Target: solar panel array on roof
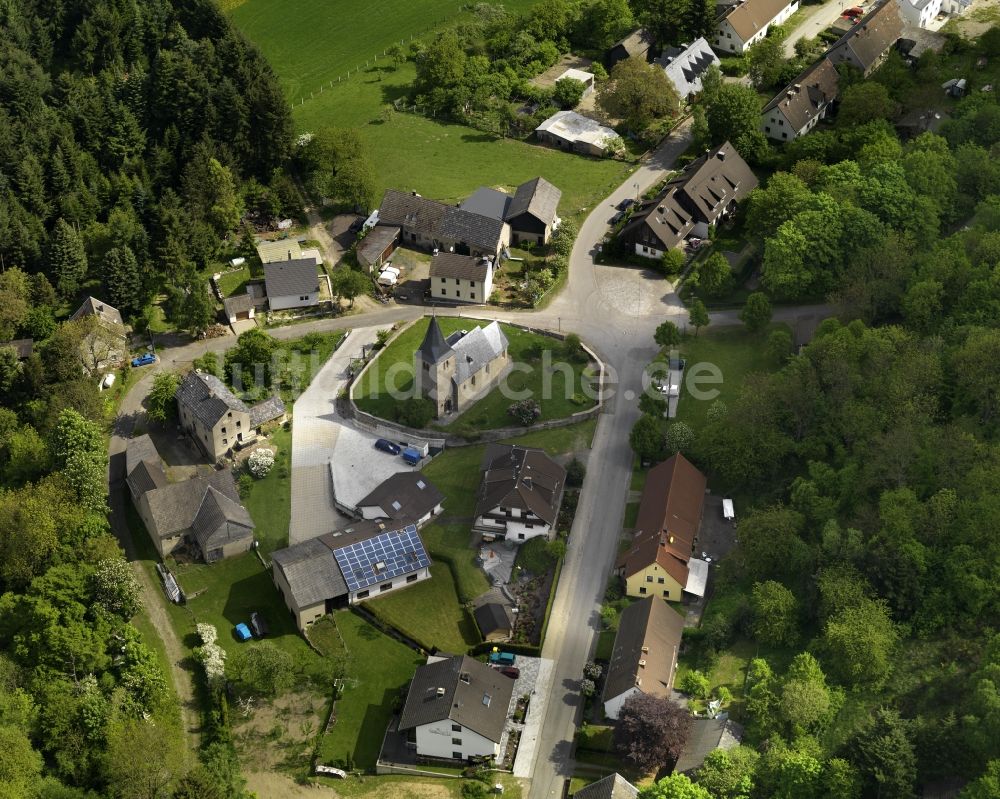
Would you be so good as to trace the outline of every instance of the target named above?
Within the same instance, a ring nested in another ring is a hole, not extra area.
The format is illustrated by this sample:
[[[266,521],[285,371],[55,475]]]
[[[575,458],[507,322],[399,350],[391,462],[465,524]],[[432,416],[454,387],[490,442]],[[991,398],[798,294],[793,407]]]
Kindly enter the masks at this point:
[[[430,566],[430,560],[417,533],[416,525],[409,525],[401,530],[384,533],[372,538],[334,550],[334,555],[350,591],[361,590],[371,585]]]

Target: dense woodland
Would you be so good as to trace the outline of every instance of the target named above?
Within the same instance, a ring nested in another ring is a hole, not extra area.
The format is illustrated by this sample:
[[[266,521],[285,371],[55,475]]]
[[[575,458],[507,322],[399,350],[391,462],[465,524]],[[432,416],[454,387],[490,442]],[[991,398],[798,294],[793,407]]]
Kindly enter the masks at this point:
[[[649,457],[683,447],[709,474],[717,489],[735,493],[756,508],[739,523],[737,548],[722,565],[719,586],[692,644],[695,662],[707,673],[730,645],[750,640],[759,654],[750,664],[742,713],[749,729],[744,748],[711,757],[696,779],[713,797],[910,797],[942,779],[970,780],[963,797],[1000,796],[1000,590],[1000,506],[1000,416],[1000,176],[995,155],[1000,139],[1000,109],[993,94],[977,92],[958,102],[937,130],[902,140],[890,120],[923,81],[936,81],[937,55],[932,53],[911,71],[894,55],[872,81],[847,87],[836,122],[765,156],[775,170],[749,198],[742,227],[759,248],[762,286],[774,301],[832,301],[839,317],[822,322],[812,342],[792,356],[789,335],[780,330],[761,340],[781,366],[772,374],[750,376],[733,404],[717,403],[696,435],[685,425],[663,429],[650,411],[633,433],[633,443]],[[752,294],[743,316],[752,335],[764,337],[771,311],[767,295]],[[678,332],[668,324],[657,333],[664,347],[678,343]],[[1000,31],[994,29],[971,55],[991,51]],[[705,261],[711,284],[696,291],[710,295],[720,281]]]
[[[86,342],[101,338],[95,319],[63,323],[87,293],[106,298],[141,328],[151,296],[164,292],[170,321],[180,328],[201,329],[215,312],[202,271],[247,213],[267,218],[297,208],[296,191],[282,171],[291,147],[290,113],[268,65],[208,0],[121,2],[117,0],[69,0],[46,3],[6,0],[0,8],[0,337],[32,337],[34,354],[20,362],[11,348],[0,348],[0,795],[6,798],[241,796],[243,792],[222,702],[203,727],[201,761],[185,754],[176,704],[160,662],[130,621],[140,609],[138,584],[109,528],[107,516],[107,403],[97,391],[96,363],[86,363]]]

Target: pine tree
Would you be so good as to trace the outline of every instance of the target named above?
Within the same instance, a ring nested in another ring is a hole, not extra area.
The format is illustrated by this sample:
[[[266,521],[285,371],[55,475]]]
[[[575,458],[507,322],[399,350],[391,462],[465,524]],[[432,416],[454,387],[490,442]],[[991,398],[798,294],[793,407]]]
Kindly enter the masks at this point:
[[[135,317],[141,312],[143,303],[143,285],[137,261],[133,252],[127,245],[110,250],[105,257],[102,266],[102,275],[109,301],[126,317]]]
[[[82,241],[78,233],[61,217],[57,222],[50,238],[50,267],[60,293],[65,298],[71,298],[76,294],[88,270],[87,260]]]

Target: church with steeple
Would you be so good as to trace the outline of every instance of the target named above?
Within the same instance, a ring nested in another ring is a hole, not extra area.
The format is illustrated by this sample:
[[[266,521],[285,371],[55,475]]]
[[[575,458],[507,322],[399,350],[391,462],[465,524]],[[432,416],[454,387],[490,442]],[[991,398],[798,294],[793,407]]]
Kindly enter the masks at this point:
[[[414,353],[415,385],[418,395],[431,399],[435,404],[437,417],[460,412],[495,386],[509,365],[508,348],[509,343],[496,320],[485,327],[474,327],[467,331],[457,331],[445,338],[436,317],[431,317],[422,345]]]

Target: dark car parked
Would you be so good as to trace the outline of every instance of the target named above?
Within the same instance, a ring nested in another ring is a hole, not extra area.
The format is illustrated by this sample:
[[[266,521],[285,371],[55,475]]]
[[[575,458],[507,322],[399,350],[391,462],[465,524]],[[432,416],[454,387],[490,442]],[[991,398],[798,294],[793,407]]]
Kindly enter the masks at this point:
[[[626,198],[620,202],[615,206],[618,211],[624,212],[633,205],[636,201],[631,198]]]
[[[398,445],[385,439],[380,438],[374,444],[375,448],[386,453],[394,455],[399,455],[401,451],[401,447]]]
[[[520,674],[519,668],[514,666],[508,666],[499,670],[502,674],[510,678],[515,679],[519,678]]]
[[[250,622],[250,626],[254,636],[257,638],[262,638],[267,636],[269,632],[268,624],[260,613],[255,611],[251,613]]]

